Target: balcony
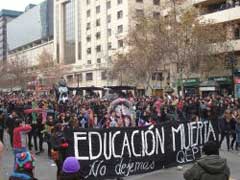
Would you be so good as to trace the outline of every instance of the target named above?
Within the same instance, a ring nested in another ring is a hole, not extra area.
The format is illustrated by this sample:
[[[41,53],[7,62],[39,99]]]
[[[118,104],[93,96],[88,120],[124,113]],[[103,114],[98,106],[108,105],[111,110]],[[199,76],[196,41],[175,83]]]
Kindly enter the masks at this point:
[[[207,5],[221,2],[222,1],[223,2],[225,0],[192,0],[192,4],[196,6],[197,5]]]
[[[203,22],[210,22],[208,21],[215,23],[223,23],[233,21],[240,20],[240,6],[237,6],[223,10],[220,10],[209,14],[203,15],[201,17]]]
[[[213,48],[217,50],[218,51],[214,52],[215,55],[215,53],[219,54],[229,52],[240,52],[240,39],[233,39],[235,40],[230,40],[222,44],[222,43],[215,44],[214,43]]]

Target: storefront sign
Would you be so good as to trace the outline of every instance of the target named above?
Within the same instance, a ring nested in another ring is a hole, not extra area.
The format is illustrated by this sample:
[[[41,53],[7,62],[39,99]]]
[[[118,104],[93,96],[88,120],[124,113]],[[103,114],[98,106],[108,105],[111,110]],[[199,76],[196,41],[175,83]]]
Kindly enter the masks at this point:
[[[74,154],[81,164],[82,172],[86,172],[85,176],[89,179],[125,177],[127,176],[145,173],[176,165],[192,162],[199,158],[201,155],[203,145],[210,139],[217,140],[218,135],[217,134],[216,127],[209,121],[190,122],[180,123],[176,121],[171,121],[158,126],[151,126],[147,128],[124,128],[102,129],[82,129],[73,133],[74,141]]]
[[[199,90],[202,91],[216,91],[216,87],[200,87]]]

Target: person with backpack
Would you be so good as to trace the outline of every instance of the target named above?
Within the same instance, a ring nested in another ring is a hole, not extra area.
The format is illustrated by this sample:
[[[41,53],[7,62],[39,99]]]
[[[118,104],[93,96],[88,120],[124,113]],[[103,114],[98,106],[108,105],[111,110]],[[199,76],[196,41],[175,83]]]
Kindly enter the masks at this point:
[[[188,169],[184,174],[184,179],[187,180],[229,180],[230,174],[230,170],[227,164],[227,163],[226,159],[221,158],[219,154],[219,144],[213,141],[209,141],[204,145],[203,150],[206,156],[194,164],[192,168]]]

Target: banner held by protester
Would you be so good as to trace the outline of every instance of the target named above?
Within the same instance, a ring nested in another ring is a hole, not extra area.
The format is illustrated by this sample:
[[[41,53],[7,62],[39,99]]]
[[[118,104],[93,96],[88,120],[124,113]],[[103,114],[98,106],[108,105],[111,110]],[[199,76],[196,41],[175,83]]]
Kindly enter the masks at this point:
[[[218,136],[216,128],[211,121],[186,122],[182,123],[175,121],[170,121],[158,126],[152,126],[145,128],[129,128],[91,129],[82,129],[78,132],[74,132],[74,155],[81,162],[82,169],[88,178],[104,178],[121,177],[145,173],[176,165],[192,162],[199,158],[201,155],[201,147],[209,140],[218,140]]]

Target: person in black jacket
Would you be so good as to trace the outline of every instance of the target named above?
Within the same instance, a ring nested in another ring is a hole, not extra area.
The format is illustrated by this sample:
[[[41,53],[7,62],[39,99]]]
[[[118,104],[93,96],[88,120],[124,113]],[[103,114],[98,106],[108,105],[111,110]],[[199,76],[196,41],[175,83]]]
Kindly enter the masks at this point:
[[[15,127],[14,128],[15,122],[17,118],[18,117],[16,112],[14,111],[13,110],[6,122],[7,131],[10,137],[10,143],[12,147],[13,145],[13,131]]]
[[[221,145],[225,137],[226,137],[226,140],[228,151],[230,150],[230,142],[231,128],[232,130],[231,126],[232,114],[230,110],[228,109],[227,109],[224,114],[223,118],[221,119],[220,120],[220,135],[221,133],[220,148],[221,146]]]
[[[4,114],[1,110],[0,113],[0,141],[4,142],[3,141],[4,137],[3,139],[4,135],[5,121]]]
[[[56,124],[53,130],[52,135],[50,139],[50,141],[52,149],[52,157],[55,162],[57,166],[57,177],[60,174],[61,168],[65,159],[66,159],[67,155],[68,142],[67,142],[63,132],[62,129],[62,125],[58,123],[59,124]]]
[[[74,136],[73,132],[78,130],[79,128],[79,126],[78,119],[73,119],[69,121],[69,125],[65,126],[63,133],[64,131],[64,138],[65,136],[67,143],[68,141],[68,145],[69,145],[66,151],[67,155],[66,153],[66,156],[73,156],[74,154]]]

